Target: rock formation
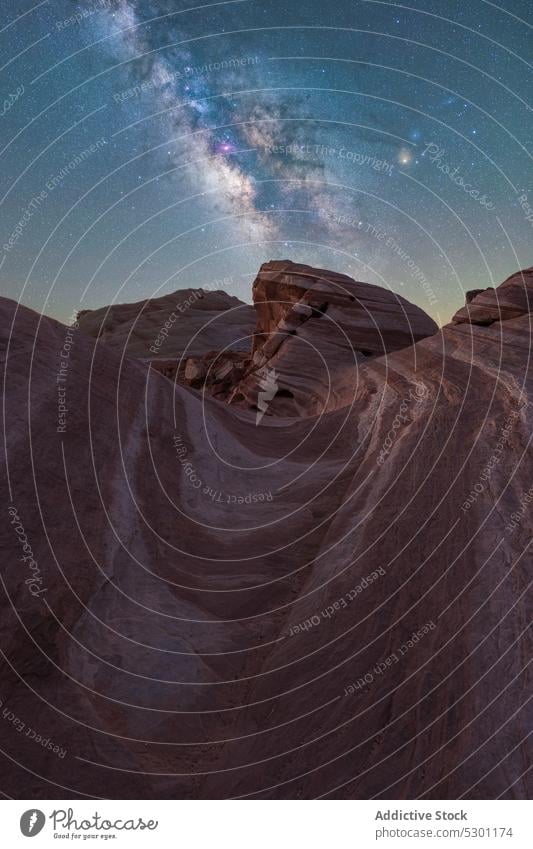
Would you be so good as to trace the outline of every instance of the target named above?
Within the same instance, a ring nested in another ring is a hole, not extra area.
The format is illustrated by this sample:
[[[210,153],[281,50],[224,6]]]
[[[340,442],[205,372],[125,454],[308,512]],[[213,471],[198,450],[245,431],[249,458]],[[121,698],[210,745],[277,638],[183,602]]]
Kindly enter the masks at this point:
[[[487,326],[491,324],[522,316],[531,312],[531,277],[533,273],[533,269],[528,269],[514,274],[503,282],[497,289],[490,287],[483,290],[475,290],[467,293],[466,305],[455,314],[452,320],[454,324],[468,323]]]
[[[253,307],[222,291],[212,291],[201,289],[185,289],[172,294],[128,304],[116,304],[95,310],[83,310],[77,315],[79,328],[85,333],[96,338],[110,350],[151,363],[153,368],[170,377],[175,377],[178,373],[185,383],[190,381],[185,375],[187,360],[191,360],[190,373],[194,362],[215,348],[221,348],[230,354],[249,351],[255,324],[255,313]]]
[[[274,261],[263,265],[253,285],[253,300],[258,314],[250,365],[230,396],[230,401],[257,410],[261,394],[265,395],[265,384],[277,389],[268,403],[267,415],[316,415],[350,403],[358,376],[358,366],[371,358],[404,348],[437,331],[437,325],[422,310],[391,291],[376,286],[354,281],[345,275],[284,261]]]
[[[532,371],[530,366],[532,269],[514,275],[497,289],[480,292],[440,332],[423,312],[392,293],[335,274],[283,262],[264,265],[254,287],[257,327],[249,306],[230,303],[205,330],[197,301],[176,322],[159,357],[148,350],[164,319],[159,300],[82,314],[76,331],[0,298],[5,397],[5,454],[2,588],[0,626],[0,757],[9,792],[14,798],[381,798],[420,799],[525,798],[531,795],[527,736],[531,722],[528,670],[531,655],[530,602]],[[233,359],[215,391],[202,363],[220,360],[229,347]],[[264,389],[260,407],[255,371],[266,366],[277,373],[277,386]],[[242,326],[254,337],[246,350],[233,347]],[[172,381],[149,363],[169,359]],[[193,362],[175,368],[186,350]]]

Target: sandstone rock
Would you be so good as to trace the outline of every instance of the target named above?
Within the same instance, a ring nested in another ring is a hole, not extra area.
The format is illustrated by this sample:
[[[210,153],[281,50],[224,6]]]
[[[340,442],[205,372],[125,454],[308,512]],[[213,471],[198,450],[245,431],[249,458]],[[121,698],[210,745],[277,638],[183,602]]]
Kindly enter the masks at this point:
[[[523,799],[532,797],[526,736],[530,725],[528,664],[531,656],[531,451],[533,379],[529,312],[494,324],[454,323],[412,345],[346,363],[345,395],[337,388],[336,406],[322,415],[282,417],[220,402],[165,377],[153,367],[79,331],[75,336],[64,384],[65,429],[58,431],[58,365],[66,327],[0,298],[1,355],[4,368],[6,427],[0,616],[0,697],[7,716],[0,723],[0,749],[7,792],[14,798],[272,798]],[[300,325],[324,352],[332,351],[336,382],[341,344],[327,348],[321,328],[333,309],[354,347],[369,329],[334,288],[309,291],[310,274],[284,270],[282,304],[263,298],[259,308],[262,333],[268,335],[296,304],[328,309]],[[380,292],[364,305],[382,332],[385,347],[405,341],[405,320],[393,321],[394,305]],[[64,755],[46,750],[25,734],[28,727],[59,744]],[[518,294],[507,280],[494,297],[517,305]],[[407,305],[420,334],[432,326]],[[519,277],[530,299],[533,283],[529,270]],[[298,388],[303,384],[286,367],[283,380]],[[212,347],[213,363],[224,343]]]
[[[504,321],[530,313],[533,305],[531,298],[531,279],[533,275],[533,268],[528,268],[511,276],[496,289],[475,290],[471,293],[467,293],[466,305],[453,316],[452,322],[456,324],[467,323],[489,326],[491,323]],[[469,298],[469,294],[474,296]]]
[[[264,393],[262,383],[270,371],[275,371],[277,392],[268,400],[267,415],[316,415],[348,403],[357,385],[359,364],[370,356],[377,356],[403,348],[437,331],[436,323],[419,308],[394,293],[377,286],[356,282],[347,276],[286,261],[274,261],[263,265],[253,286],[254,305],[257,312],[257,328],[254,336],[253,359],[246,375],[230,397],[231,402],[257,410],[259,396]]]
[[[474,289],[466,292],[465,299],[466,304],[468,304],[478,295],[486,291],[486,289]]]
[[[233,350],[249,351],[255,322],[255,313],[251,306],[222,291],[184,289],[168,295],[128,304],[116,304],[98,309],[81,311],[78,315],[79,327],[84,333],[100,339],[111,350],[147,360],[174,358],[177,363],[181,357],[198,357],[218,347],[228,347]]]
[[[198,358],[187,358],[185,365],[185,371],[184,376],[186,381],[189,383],[196,381],[201,381],[206,377],[207,369],[203,362]]]
[[[349,342],[355,350],[369,350],[377,354],[399,349],[436,332],[435,322],[420,309],[397,294],[381,287],[355,281],[346,275],[283,260],[264,263],[253,285],[253,298],[258,318],[253,350],[262,345],[282,319],[295,312],[303,314],[301,322],[308,318],[318,319],[328,311],[330,320],[329,330],[334,331],[337,320],[348,336]]]

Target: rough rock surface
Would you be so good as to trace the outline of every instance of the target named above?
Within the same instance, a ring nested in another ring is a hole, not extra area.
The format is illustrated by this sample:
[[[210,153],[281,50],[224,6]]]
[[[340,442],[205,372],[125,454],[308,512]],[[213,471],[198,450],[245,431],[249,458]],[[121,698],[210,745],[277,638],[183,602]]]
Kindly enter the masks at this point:
[[[190,359],[177,376],[180,382],[261,414],[289,416],[315,415],[348,403],[358,379],[358,364],[372,357],[411,346],[417,341],[438,331],[435,322],[419,308],[396,294],[381,287],[360,282],[339,273],[282,260],[263,264],[253,285],[253,298],[256,315],[255,332],[250,339],[249,356],[226,349]],[[171,362],[157,366],[170,377],[176,372],[167,370]]]
[[[530,798],[528,734],[532,722],[528,665],[531,658],[530,547],[531,537],[531,315],[525,311],[490,324],[454,323],[414,344],[357,363],[358,382],[337,408],[318,416],[262,416],[174,383],[144,364],[76,330],[62,381],[57,381],[67,327],[1,299],[0,327],[6,398],[3,552],[0,628],[0,756],[10,795],[16,798],[112,797],[217,798]],[[378,299],[373,314],[385,337],[390,313]],[[262,321],[268,327],[287,318],[265,302]],[[519,298],[508,281],[496,290],[499,304]],[[308,305],[308,284],[289,303]],[[530,272],[520,278],[529,298],[533,292]]]
[[[512,275],[496,289],[489,287],[484,290],[477,290],[467,293],[466,305],[453,316],[452,322],[456,324],[467,323],[487,326],[495,322],[499,322],[530,313],[532,308],[531,299],[531,292],[533,273],[533,268],[529,268]]]
[[[436,325],[421,309],[392,291],[378,286],[356,281],[345,275],[324,269],[319,269],[285,260],[264,263],[253,285],[253,299],[259,316],[254,343],[254,352],[263,349],[273,331],[283,319],[290,319],[289,325],[303,323],[310,318],[318,319],[328,313],[332,323],[339,322],[354,349],[378,354],[403,348],[436,331]]]
[[[407,347],[438,330],[436,323],[420,309],[393,292],[377,286],[355,281],[345,275],[284,260],[264,263],[253,285],[253,300],[258,315],[250,366],[230,397],[229,401],[263,412],[267,415],[316,415],[348,403],[357,385],[359,365],[369,358]]]
[[[176,364],[185,362],[188,357],[199,357],[216,348],[249,351],[255,324],[255,313],[253,307],[222,291],[210,291],[202,289],[184,289],[168,295],[127,304],[115,304],[98,309],[81,311],[78,315],[79,328],[85,333],[99,339],[109,349],[125,355],[151,361],[154,368],[173,376],[176,371]]]

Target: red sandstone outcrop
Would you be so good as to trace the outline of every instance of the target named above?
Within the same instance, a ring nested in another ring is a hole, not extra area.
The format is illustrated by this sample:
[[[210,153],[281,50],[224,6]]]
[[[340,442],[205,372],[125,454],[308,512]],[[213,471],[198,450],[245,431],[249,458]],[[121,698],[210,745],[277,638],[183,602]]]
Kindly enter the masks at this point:
[[[106,347],[118,353],[152,362],[152,367],[173,378],[178,368],[183,372],[187,358],[198,358],[215,349],[249,352],[255,324],[255,313],[253,307],[222,291],[210,291],[202,289],[184,289],[168,295],[128,304],[116,304],[98,309],[81,311],[78,315],[79,327],[84,333],[99,339]]]
[[[331,306],[318,317],[304,309],[301,332],[316,328],[320,350],[332,355],[331,371],[338,377],[340,346],[321,332],[328,314],[342,319],[354,351],[363,340],[374,355],[353,364],[333,410],[317,416],[262,415],[168,380],[140,359],[122,357],[122,348],[76,331],[63,381],[57,381],[66,327],[0,298],[0,326],[5,382],[6,429],[0,635],[1,758],[7,793],[16,798],[228,798],[530,798],[529,708],[531,517],[531,314],[526,312],[491,323],[453,323],[405,348],[406,325],[384,294],[371,303],[364,288],[347,321],[337,293],[306,282],[297,290],[286,284],[286,306],[261,300],[261,328],[279,327],[295,307]],[[520,296],[507,281],[495,291],[496,302],[517,304]],[[289,374],[288,355],[278,354],[280,373],[298,392],[303,378]],[[431,324],[409,305],[418,336],[431,333]],[[372,315],[384,341],[381,357],[369,329]],[[533,280],[528,270],[520,279],[530,302]],[[226,343],[213,340],[208,350],[221,351]],[[265,339],[255,338],[255,352],[264,350]],[[292,362],[303,365],[295,347]]]
[[[419,308],[393,292],[377,286],[355,281],[345,275],[284,260],[264,263],[253,285],[253,296],[256,318],[255,330],[248,343],[249,356],[228,348],[181,360],[178,371],[171,360],[155,359],[153,365],[168,376],[176,376],[180,382],[209,393],[222,400],[262,414],[288,416],[315,415],[348,403],[358,379],[358,366],[369,358],[411,346],[417,341],[438,331],[435,322]],[[128,353],[135,354],[138,347],[133,343],[128,346]]]
[[[411,346],[417,341],[436,332],[438,328],[434,321],[418,307],[392,292],[381,287],[355,281],[345,275],[284,260],[264,263],[253,285],[253,296],[257,319],[251,362],[246,374],[234,390],[228,401],[256,410],[264,406],[266,415],[315,415],[349,403],[357,384],[359,365],[370,358]]]
[[[487,326],[495,322],[504,321],[530,313],[533,306],[531,302],[531,290],[533,274],[533,268],[529,268],[512,275],[507,279],[496,289],[489,287],[484,290],[474,290],[466,295],[467,304],[453,316],[452,322],[456,324],[467,323]]]

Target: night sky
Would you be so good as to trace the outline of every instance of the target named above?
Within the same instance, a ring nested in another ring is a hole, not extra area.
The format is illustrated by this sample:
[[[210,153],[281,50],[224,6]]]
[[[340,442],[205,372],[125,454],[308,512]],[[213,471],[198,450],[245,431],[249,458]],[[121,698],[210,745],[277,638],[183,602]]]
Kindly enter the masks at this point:
[[[497,284],[514,271],[533,263],[533,183],[531,165],[531,65],[531,0],[508,0],[500,5],[484,0],[412,0],[412,5],[360,0],[269,0],[240,0],[204,4],[174,0],[47,0],[32,6],[28,0],[0,0],[2,103],[0,110],[2,234],[0,252],[1,293],[66,322],[76,310],[159,295],[188,287],[221,288],[250,301],[251,283],[262,261],[287,258],[340,271],[401,293],[444,324],[464,301],[464,290]]]

